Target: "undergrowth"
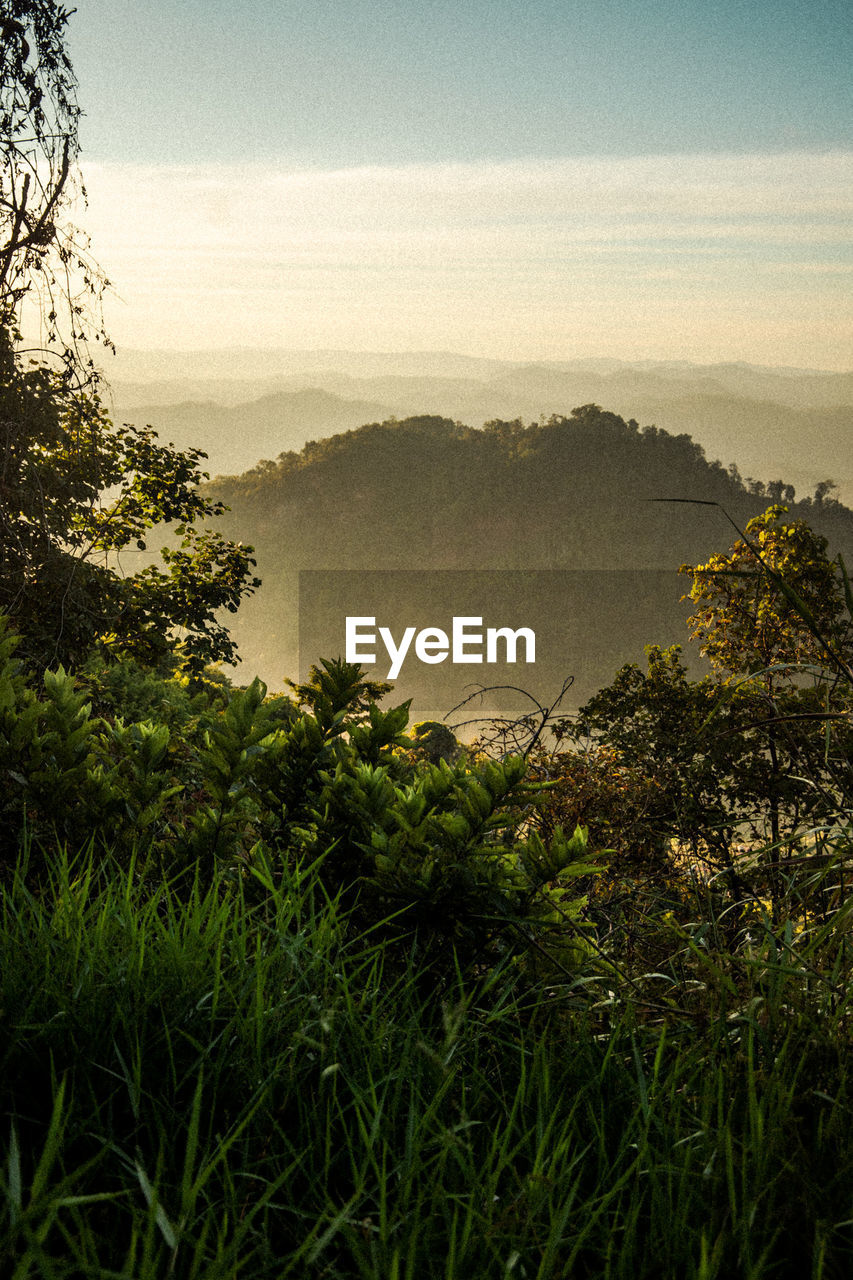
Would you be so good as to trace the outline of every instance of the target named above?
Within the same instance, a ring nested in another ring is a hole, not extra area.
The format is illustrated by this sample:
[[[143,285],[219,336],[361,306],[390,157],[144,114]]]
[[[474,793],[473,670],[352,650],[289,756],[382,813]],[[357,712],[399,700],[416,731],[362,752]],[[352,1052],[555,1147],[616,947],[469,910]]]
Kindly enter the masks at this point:
[[[804,997],[804,970],[782,949],[765,957],[752,1001],[706,1000],[700,1013],[625,999],[589,972],[537,991],[512,959],[483,973],[458,974],[440,995],[425,991],[412,972],[388,972],[376,931],[355,932],[340,900],[317,897],[315,872],[299,868],[256,901],[240,881],[175,894],[166,879],[154,890],[92,847],[75,858],[62,856],[36,891],[21,864],[3,894],[0,968],[2,1272],[12,1277],[260,1277],[697,1276],[845,1275],[853,1259],[853,1100],[845,1068],[850,1012],[846,994],[824,999],[820,1018]],[[709,952],[705,989],[735,985]]]

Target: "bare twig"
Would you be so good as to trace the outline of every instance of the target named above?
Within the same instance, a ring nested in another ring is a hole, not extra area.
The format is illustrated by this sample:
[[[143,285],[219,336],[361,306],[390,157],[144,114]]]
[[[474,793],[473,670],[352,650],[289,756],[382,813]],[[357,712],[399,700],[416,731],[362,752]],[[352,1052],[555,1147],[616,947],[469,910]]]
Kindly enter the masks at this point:
[[[505,717],[479,717],[450,724],[452,731],[477,725],[492,726],[493,735],[485,740],[489,746],[500,743],[504,746],[502,757],[511,754],[520,754],[526,759],[540,739],[547,726],[556,718],[554,714],[568,691],[574,683],[574,675],[565,679],[557,698],[548,706],[543,705],[528,691],[518,686],[507,685],[477,686],[473,692],[452,708],[444,717],[445,721],[476,698],[495,692],[515,692],[527,698],[536,710],[513,718]],[[505,749],[510,741],[518,750],[511,752]],[[530,740],[524,745],[526,735]]]

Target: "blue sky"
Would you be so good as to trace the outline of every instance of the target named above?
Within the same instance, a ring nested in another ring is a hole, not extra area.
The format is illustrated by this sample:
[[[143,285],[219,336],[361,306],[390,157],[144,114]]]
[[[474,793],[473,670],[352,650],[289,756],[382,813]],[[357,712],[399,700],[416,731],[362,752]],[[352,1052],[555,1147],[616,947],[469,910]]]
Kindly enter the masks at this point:
[[[249,156],[325,166],[603,154],[845,148],[853,132],[853,20],[847,0],[620,0],[420,0],[419,4],[385,0],[257,0],[250,4],[208,0],[79,0],[71,43],[88,118],[83,137],[92,159],[234,161]]]
[[[257,0],[252,5],[216,0],[78,0],[69,42],[86,114],[82,134],[94,248],[119,289],[111,323],[120,341],[133,346],[280,345],[413,349],[426,346],[528,358],[604,354],[634,358],[751,359],[758,362],[826,367],[852,366],[850,225],[853,212],[853,20],[849,3],[836,0],[724,3],[425,0],[416,5],[384,0]]]

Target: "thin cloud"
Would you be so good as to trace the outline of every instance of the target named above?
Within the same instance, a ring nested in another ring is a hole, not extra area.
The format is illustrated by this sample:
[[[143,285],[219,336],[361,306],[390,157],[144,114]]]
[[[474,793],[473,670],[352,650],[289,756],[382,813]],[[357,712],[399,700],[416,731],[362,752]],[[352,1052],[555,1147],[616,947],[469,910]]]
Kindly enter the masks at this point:
[[[794,293],[801,315],[792,319],[776,362],[837,363],[851,330],[827,334],[822,320],[828,309],[850,321],[851,309],[837,297],[849,262],[849,230],[853,208],[853,152],[781,155],[686,155],[318,170],[263,166],[92,166],[85,174],[91,203],[84,219],[96,251],[125,302],[111,311],[118,340],[138,346],[268,345],[445,346],[455,333],[466,350],[519,351],[530,356],[606,349],[608,316],[620,311],[610,327],[632,346],[609,354],[659,354],[672,337],[685,342],[684,324],[690,322],[694,352],[771,359],[780,328],[774,309]],[[656,345],[636,331],[657,325]],[[545,340],[546,351],[527,346]]]

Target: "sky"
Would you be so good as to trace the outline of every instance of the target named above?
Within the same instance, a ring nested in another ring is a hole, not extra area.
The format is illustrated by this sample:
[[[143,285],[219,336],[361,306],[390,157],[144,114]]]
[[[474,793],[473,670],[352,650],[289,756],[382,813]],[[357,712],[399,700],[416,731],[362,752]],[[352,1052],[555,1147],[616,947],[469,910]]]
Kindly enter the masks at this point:
[[[77,0],[68,38],[85,114],[81,135],[89,208],[80,218],[115,289],[107,317],[118,344],[145,349],[243,346],[383,350],[445,349],[504,358],[557,359],[602,355],[633,359],[731,360],[828,369],[853,367],[853,90],[853,13],[847,0],[644,0],[420,0],[257,0],[249,5],[207,0]]]

